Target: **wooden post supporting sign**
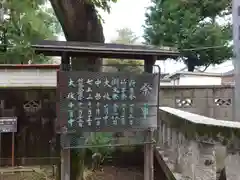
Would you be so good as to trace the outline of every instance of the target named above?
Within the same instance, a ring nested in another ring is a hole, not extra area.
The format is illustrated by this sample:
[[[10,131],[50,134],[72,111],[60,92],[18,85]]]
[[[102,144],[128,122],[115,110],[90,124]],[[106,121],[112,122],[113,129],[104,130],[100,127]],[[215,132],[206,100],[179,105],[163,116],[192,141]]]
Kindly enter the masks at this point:
[[[69,148],[63,149],[65,148],[61,148],[61,180],[70,180],[70,150]],[[70,69],[70,60],[69,56],[65,53],[63,53],[61,61],[61,69],[65,71],[69,71]],[[70,148],[70,140],[67,134],[61,134],[61,136],[60,137],[62,142],[65,141],[64,143],[66,143]]]

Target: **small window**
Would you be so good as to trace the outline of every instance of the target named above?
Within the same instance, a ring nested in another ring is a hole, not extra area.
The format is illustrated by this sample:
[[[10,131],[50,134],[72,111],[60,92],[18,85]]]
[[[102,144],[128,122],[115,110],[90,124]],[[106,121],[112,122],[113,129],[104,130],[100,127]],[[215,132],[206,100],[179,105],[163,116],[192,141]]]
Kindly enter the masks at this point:
[[[240,6],[238,6],[238,16],[240,16]]]

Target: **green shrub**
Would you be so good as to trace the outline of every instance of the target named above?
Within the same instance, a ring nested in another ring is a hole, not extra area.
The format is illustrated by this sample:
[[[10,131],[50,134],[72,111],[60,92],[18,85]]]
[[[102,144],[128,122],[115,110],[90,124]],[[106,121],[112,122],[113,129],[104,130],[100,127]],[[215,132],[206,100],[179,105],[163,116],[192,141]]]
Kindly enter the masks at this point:
[[[97,133],[92,133],[88,140],[88,145],[90,145],[94,147],[89,147],[89,150],[93,153],[91,154],[98,153],[102,153],[100,154],[104,157],[110,156],[113,151],[114,151],[114,147],[112,146],[111,145],[112,137],[112,133],[102,132],[95,132]]]

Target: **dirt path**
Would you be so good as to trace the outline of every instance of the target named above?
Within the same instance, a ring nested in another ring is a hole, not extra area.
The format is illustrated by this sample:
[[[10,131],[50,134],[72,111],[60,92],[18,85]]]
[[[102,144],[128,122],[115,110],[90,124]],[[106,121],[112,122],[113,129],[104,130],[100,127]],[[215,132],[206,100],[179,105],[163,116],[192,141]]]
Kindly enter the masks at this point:
[[[105,166],[104,165],[102,173],[101,171],[93,172],[87,172],[89,173],[85,179],[86,180],[143,180],[143,172],[142,174],[139,170],[132,168],[122,168],[110,166]]]

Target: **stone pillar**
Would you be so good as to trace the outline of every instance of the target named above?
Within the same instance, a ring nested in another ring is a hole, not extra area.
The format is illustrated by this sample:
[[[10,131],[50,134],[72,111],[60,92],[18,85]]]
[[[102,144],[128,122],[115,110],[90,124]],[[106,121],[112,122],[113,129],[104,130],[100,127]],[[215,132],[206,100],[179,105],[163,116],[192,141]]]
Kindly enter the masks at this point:
[[[216,180],[216,161],[215,146],[214,144],[204,143],[199,142],[199,158],[195,166],[195,176],[196,180]]]
[[[177,129],[172,128],[171,131],[171,145],[169,151],[169,159],[172,164],[173,169],[176,169],[176,165],[178,161],[178,153],[177,153],[179,148],[178,143],[178,138]]]
[[[177,144],[178,144],[177,129],[172,128],[171,131],[171,145],[172,149],[176,152],[177,148],[178,148]]]
[[[227,150],[226,146],[225,146],[221,144],[215,144],[215,148],[216,160],[216,168],[217,174],[217,178],[218,180],[223,170],[225,173],[225,160],[227,155],[227,151],[225,150]]]
[[[228,153],[226,159],[225,158],[225,163],[226,179],[229,180],[240,180],[240,157],[239,152],[234,152],[236,153]]]
[[[176,166],[176,172],[178,172],[182,174],[183,179],[195,180],[195,167],[198,161],[199,154],[198,143],[192,140],[189,141],[185,140],[180,146],[178,152],[178,163]]]
[[[164,148],[167,143],[167,132],[166,123],[163,123],[163,124],[162,128],[163,127],[162,131],[162,135],[163,137],[162,136],[163,140],[163,146]]]
[[[171,127],[167,126],[166,130],[167,128],[167,146],[170,147],[171,145]]]
[[[177,152],[176,150],[177,157],[175,165],[175,172],[181,173],[182,169],[181,164],[182,157],[185,151],[185,144],[183,136],[185,136],[180,132],[178,132],[177,135]]]
[[[161,119],[160,121],[158,131],[158,142],[157,143],[158,145],[162,145],[163,143],[163,123]]]
[[[179,148],[178,155],[178,163],[176,167],[176,172],[178,172],[182,174],[183,178],[191,180],[216,180],[216,167],[215,148],[213,144],[200,143],[192,140],[182,144]]]
[[[184,134],[180,132],[178,134],[178,140],[179,144],[183,144],[185,140]]]

